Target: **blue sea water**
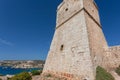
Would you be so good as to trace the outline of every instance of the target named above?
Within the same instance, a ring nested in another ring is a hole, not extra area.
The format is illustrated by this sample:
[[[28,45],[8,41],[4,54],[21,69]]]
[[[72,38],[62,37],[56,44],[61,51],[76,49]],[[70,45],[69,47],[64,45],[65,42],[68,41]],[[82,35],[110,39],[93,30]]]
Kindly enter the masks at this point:
[[[0,74],[5,75],[13,75],[18,74],[22,72],[30,72],[34,70],[41,70],[41,68],[30,68],[26,69],[18,68],[6,67],[0,66]]]

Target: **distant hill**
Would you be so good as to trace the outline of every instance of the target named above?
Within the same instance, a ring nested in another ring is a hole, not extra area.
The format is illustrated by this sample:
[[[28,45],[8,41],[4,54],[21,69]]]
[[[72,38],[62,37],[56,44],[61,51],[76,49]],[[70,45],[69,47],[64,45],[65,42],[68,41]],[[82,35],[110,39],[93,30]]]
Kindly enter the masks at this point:
[[[0,61],[0,66],[12,66],[14,68],[43,68],[43,67],[45,63],[45,61],[43,60],[2,60],[4,61]]]

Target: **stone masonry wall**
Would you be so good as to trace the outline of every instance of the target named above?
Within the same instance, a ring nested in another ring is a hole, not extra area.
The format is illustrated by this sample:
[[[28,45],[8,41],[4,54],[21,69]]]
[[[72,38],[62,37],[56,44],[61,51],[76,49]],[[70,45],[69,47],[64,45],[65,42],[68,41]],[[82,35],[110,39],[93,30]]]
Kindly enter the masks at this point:
[[[109,57],[109,62],[111,66],[107,66],[111,68],[111,69],[114,68],[115,68],[119,66],[120,64],[120,46],[112,46],[114,47],[109,47],[108,51],[110,55],[108,55]],[[107,56],[107,55],[106,54],[106,56]]]
[[[51,45],[47,59],[44,67],[43,74],[50,74],[61,77],[65,77],[69,80],[95,80],[96,68],[99,65],[103,67],[107,70],[110,70],[115,68],[119,66],[120,64],[120,46],[108,47],[106,40],[104,36],[100,22],[99,16],[98,9],[96,5],[93,1],[94,0],[64,0],[58,7],[57,14],[56,29]]]
[[[83,0],[83,5],[85,9],[91,16],[94,20],[95,22],[96,20],[97,24],[101,25],[100,22],[98,10],[98,8],[95,2],[94,2],[90,0]]]
[[[107,43],[103,33],[102,30],[102,29],[99,19],[98,11],[96,6],[95,3],[94,3],[89,0],[84,0],[85,11],[86,23],[88,34],[90,49],[90,51],[94,67],[94,71],[96,71],[96,68],[99,64],[101,67],[101,65],[103,66],[104,65],[103,60],[105,52],[103,51],[106,49],[108,49]]]
[[[60,5],[58,8],[57,12],[57,16],[56,27],[59,27],[60,26],[68,20],[70,19],[70,16],[71,18],[74,14],[75,16],[75,12],[76,13],[82,9],[83,7],[83,0],[64,0]]]
[[[82,80],[86,79],[90,80],[94,80],[93,69],[92,61],[91,58],[89,48],[89,46],[87,32],[85,20],[84,11],[82,11],[73,17],[68,21],[58,28],[56,30],[51,46],[50,51],[48,55],[48,56],[44,69],[44,73],[48,73],[46,72],[53,73],[57,73],[58,75],[62,73],[65,74],[70,74],[75,78],[80,78],[78,79],[72,79],[75,80]],[[61,50],[61,45],[64,45],[63,50]]]

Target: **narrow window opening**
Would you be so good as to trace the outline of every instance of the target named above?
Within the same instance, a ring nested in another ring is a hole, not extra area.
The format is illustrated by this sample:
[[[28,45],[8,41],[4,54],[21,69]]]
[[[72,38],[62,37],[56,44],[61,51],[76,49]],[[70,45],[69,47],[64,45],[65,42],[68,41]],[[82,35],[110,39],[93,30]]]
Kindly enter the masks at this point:
[[[61,45],[61,46],[60,50],[63,51],[64,45]]]
[[[68,8],[66,8],[65,11],[68,11]]]

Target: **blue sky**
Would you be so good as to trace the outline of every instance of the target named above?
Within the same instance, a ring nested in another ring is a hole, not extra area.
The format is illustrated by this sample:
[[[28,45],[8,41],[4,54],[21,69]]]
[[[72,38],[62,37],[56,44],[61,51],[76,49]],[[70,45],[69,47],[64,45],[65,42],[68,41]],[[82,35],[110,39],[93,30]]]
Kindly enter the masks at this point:
[[[0,0],[0,60],[29,60],[42,59],[46,59],[46,58],[51,42],[55,30],[56,20],[56,9],[62,0]],[[102,26],[107,40],[109,45],[110,46],[115,45],[119,45],[120,43],[120,19],[120,4],[119,6],[120,1],[116,0],[96,0],[96,2],[99,7],[100,14]]]

